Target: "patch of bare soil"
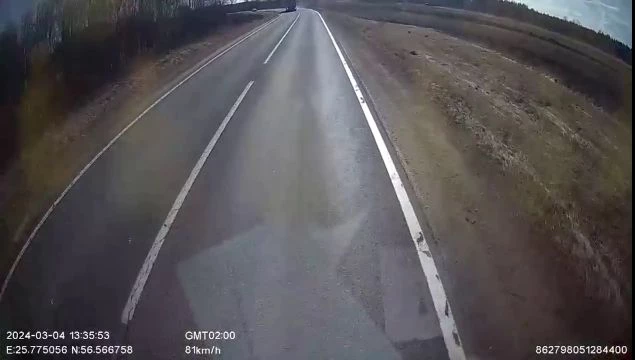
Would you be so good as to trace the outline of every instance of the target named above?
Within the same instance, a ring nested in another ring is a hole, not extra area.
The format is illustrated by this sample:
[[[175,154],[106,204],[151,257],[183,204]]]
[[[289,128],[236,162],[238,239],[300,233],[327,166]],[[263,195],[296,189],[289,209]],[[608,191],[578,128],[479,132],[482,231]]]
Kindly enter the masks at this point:
[[[20,156],[0,178],[0,274],[5,274],[17,252],[35,224],[58,195],[81,169],[98,152],[120,131],[163,93],[185,76],[184,72],[203,60],[215,51],[277,15],[273,12],[264,11],[246,21],[242,18],[234,23],[231,15],[228,23],[214,30],[212,34],[198,41],[185,45],[159,57],[153,56],[138,59],[125,76],[102,89],[94,99],[67,116],[66,120],[47,131],[35,145],[21,149]]]
[[[477,358],[521,359],[535,356],[535,346],[545,344],[630,344],[631,329],[632,205],[632,123],[623,116],[623,109],[631,109],[630,103],[615,111],[595,106],[594,101],[564,86],[559,76],[539,67],[531,67],[514,57],[426,28],[365,20],[328,11],[326,17],[364,83],[416,193],[431,230],[430,238],[469,357]]]

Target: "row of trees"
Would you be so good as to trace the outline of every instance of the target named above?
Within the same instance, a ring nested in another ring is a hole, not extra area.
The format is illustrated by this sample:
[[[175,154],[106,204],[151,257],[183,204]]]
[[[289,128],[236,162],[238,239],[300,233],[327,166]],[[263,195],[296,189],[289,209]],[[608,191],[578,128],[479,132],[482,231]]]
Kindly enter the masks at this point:
[[[221,0],[40,0],[32,11],[23,16],[19,24],[7,24],[0,34],[0,172],[25,142],[33,141],[52,123],[62,118],[68,109],[76,105],[105,83],[122,72],[133,58],[141,53],[166,51],[187,39],[202,35],[225,20],[226,13]]]

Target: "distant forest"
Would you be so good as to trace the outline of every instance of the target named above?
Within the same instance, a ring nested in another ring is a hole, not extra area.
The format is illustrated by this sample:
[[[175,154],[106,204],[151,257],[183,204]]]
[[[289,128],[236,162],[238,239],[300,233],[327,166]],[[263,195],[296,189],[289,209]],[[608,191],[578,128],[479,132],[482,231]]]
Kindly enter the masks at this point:
[[[622,60],[627,63],[632,65],[632,49],[626,45],[606,34],[583,27],[577,23],[565,20],[552,16],[540,13],[530,8],[523,4],[505,0],[403,0],[403,2],[408,3],[426,4],[432,6],[441,6],[467,10],[480,12],[513,19],[538,26],[584,42],[593,46]],[[389,0],[363,0],[367,2],[393,2]]]

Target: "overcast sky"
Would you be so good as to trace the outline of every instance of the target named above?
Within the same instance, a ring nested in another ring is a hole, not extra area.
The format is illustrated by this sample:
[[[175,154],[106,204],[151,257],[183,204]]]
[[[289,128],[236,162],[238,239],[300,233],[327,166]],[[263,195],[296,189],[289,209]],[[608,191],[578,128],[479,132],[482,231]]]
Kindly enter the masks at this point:
[[[606,33],[632,47],[632,0],[514,0],[523,3],[538,11],[558,17],[577,21],[583,26]],[[0,0],[0,26],[10,19],[17,21],[25,11],[29,9],[36,0]]]

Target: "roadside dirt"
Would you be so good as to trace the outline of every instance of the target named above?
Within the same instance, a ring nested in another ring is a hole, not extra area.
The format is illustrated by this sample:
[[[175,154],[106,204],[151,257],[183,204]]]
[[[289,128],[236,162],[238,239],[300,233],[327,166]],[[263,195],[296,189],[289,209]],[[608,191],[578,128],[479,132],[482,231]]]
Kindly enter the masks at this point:
[[[546,344],[630,344],[631,331],[632,205],[632,124],[625,120],[624,109],[631,109],[630,103],[613,112],[598,106],[588,98],[565,87],[557,75],[542,68],[529,66],[511,56],[428,28],[373,21],[325,11],[326,18],[365,85],[402,162],[432,232],[429,236],[469,358],[523,359],[535,357],[535,346]]]
[[[85,164],[142,111],[183,77],[183,73],[223,46],[274,17],[278,14],[271,11],[263,11],[245,21],[233,22],[231,15],[229,22],[201,40],[185,45],[159,57],[139,57],[125,76],[101,90],[95,98],[69,115],[65,121],[46,132],[34,146],[21,150],[20,156],[0,178],[0,246],[0,274],[4,277],[13,259],[31,230],[42,215]]]

